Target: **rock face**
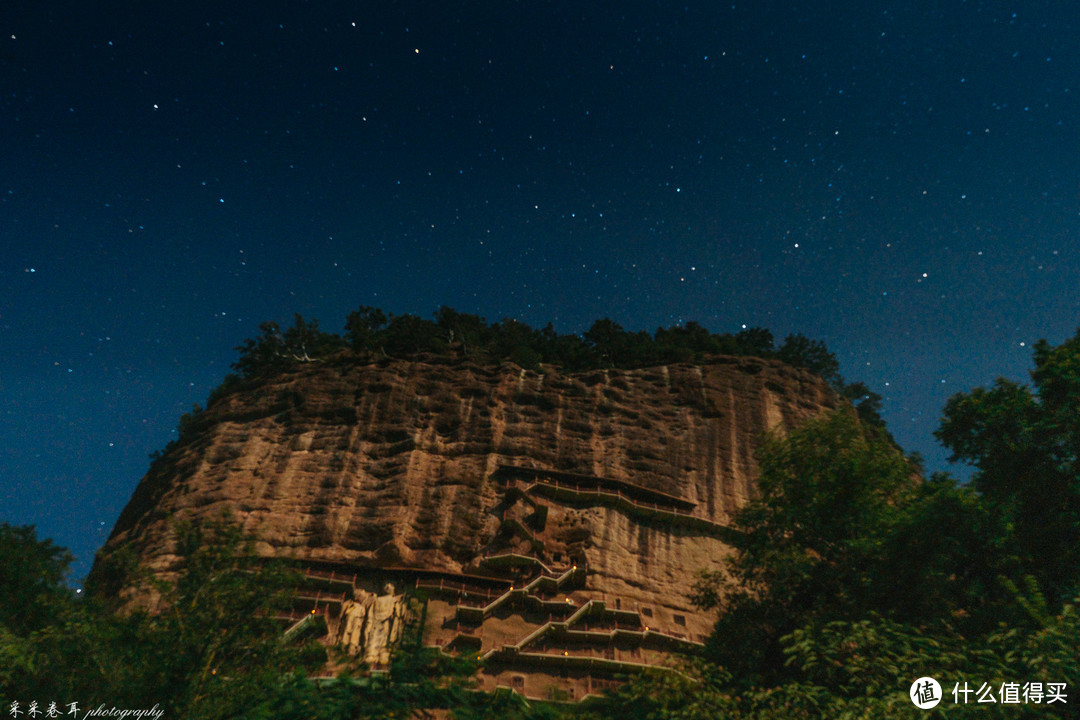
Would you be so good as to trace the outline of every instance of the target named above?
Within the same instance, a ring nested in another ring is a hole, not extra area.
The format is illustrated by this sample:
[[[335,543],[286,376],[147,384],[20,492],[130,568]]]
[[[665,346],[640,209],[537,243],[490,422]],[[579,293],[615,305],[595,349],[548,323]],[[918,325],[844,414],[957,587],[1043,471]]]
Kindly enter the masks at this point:
[[[543,373],[434,357],[363,364],[346,361],[311,363],[259,386],[230,394],[196,417],[181,439],[142,479],[98,560],[128,545],[147,567],[166,576],[177,568],[172,525],[177,520],[205,521],[227,510],[259,539],[258,553],[301,560],[312,585],[297,599],[302,612],[324,612],[331,635],[374,664],[385,661],[385,645],[399,630],[403,591],[425,598],[425,641],[454,651],[479,651],[487,660],[480,680],[483,687],[507,686],[534,697],[577,697],[604,688],[610,676],[636,666],[662,663],[673,651],[692,651],[710,631],[712,619],[691,607],[686,596],[699,570],[718,570],[729,548],[731,514],[754,494],[755,447],[770,428],[782,431],[839,402],[823,382],[807,372],[757,358],[720,357],[706,366],[676,365],[567,375],[548,367]]]

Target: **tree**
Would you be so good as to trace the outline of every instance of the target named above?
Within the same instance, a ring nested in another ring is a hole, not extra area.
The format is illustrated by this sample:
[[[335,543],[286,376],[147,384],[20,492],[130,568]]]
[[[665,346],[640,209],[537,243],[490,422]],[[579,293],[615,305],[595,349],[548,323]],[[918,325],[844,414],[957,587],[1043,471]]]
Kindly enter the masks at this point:
[[[47,540],[38,540],[34,526],[13,526],[3,522],[0,526],[0,694],[13,695],[18,689],[38,687],[40,667],[32,635],[49,625],[66,604],[72,603],[71,592],[63,584],[73,557],[69,552]]]
[[[710,353],[780,358],[818,373],[839,391],[846,391],[834,357],[821,342],[808,340],[800,335],[789,336],[780,350],[776,350],[770,330],[753,327],[734,334],[713,334],[695,321],[650,332],[629,332],[607,317],[596,321],[585,334],[557,334],[550,323],[540,331],[511,318],[489,325],[484,318],[442,306],[431,321],[413,315],[389,316],[378,308],[362,306],[347,317],[344,339],[319,330],[318,322],[295,315],[293,326],[285,330],[275,321],[260,324],[260,334],[235,348],[241,355],[232,366],[238,375],[230,374],[212,394],[209,403],[244,385],[244,381],[275,375],[300,363],[318,360],[347,347],[354,354],[364,358],[377,351],[385,356],[402,358],[424,353],[448,355],[457,352],[479,361],[496,362],[507,360],[536,371],[542,363],[558,364],[568,373],[604,368],[634,368],[666,363],[703,362]],[[881,398],[859,385],[850,387],[858,395],[860,413],[869,420],[876,420]]]
[[[55,604],[69,599],[69,592],[64,584],[73,557],[68,550],[56,545],[49,539],[38,540],[34,526],[13,526],[0,522],[0,623],[16,634],[24,636],[44,626],[50,620]]]
[[[542,339],[538,333],[526,324],[511,318],[506,318],[491,327],[490,339],[488,348],[493,356],[499,358],[505,358],[527,369],[538,370],[542,359]]]
[[[387,317],[381,309],[368,306],[362,306],[357,310],[347,315],[345,340],[353,351],[361,354],[375,351],[379,346],[379,335],[385,327],[387,322]]]
[[[259,328],[261,335],[255,338],[247,338],[241,345],[234,348],[240,355],[237,361],[230,366],[243,377],[248,378],[270,373],[279,370],[287,364],[285,360],[284,343],[279,324],[272,321],[260,323]]]
[[[769,675],[782,665],[780,637],[814,620],[859,617],[882,603],[881,582],[886,540],[902,522],[903,512],[916,499],[918,483],[909,464],[891,443],[866,429],[850,410],[841,409],[805,423],[787,436],[771,435],[759,450],[759,497],[737,512],[734,525],[742,532],[735,542],[738,553],[729,564],[727,575],[705,575],[694,589],[694,602],[703,607],[719,606],[721,614],[710,644],[714,657],[734,673],[749,678]]]
[[[392,356],[408,356],[425,352],[440,352],[448,347],[446,339],[442,337],[438,327],[435,323],[410,314],[392,316],[388,326],[380,335],[386,353]]]
[[[460,345],[465,355],[475,355],[487,348],[491,341],[491,335],[495,329],[489,326],[483,317],[462,313],[443,305],[436,314],[436,324],[443,333],[448,345]]]
[[[14,527],[3,523],[0,527],[0,697],[72,697],[122,703],[138,684],[136,672],[141,663],[128,661],[133,654],[135,619],[111,614],[95,599],[79,595],[65,583],[72,555],[49,540],[38,540],[32,526]]]
[[[591,348],[581,336],[573,334],[557,334],[550,322],[541,332],[543,352],[543,361],[560,365],[568,372],[580,371],[596,367],[596,358]]]
[[[816,374],[834,387],[839,387],[842,382],[839,370],[839,364],[835,357],[827,348],[823,342],[811,340],[799,334],[791,334],[786,337],[783,344],[776,352],[777,358],[791,365],[805,368]]]
[[[737,513],[734,523],[743,532],[735,541],[737,554],[729,563],[728,573],[705,575],[694,589],[695,601],[703,607],[720,607],[721,613],[714,636],[715,657],[738,674],[771,676],[771,668],[781,668],[781,637],[812,623],[859,620],[872,614],[925,628],[944,623],[964,632],[985,632],[1004,620],[1018,620],[1000,576],[1019,577],[1020,566],[1006,540],[1007,531],[972,490],[941,473],[924,482],[886,433],[862,423],[851,410],[840,409],[805,423],[785,437],[772,435],[759,450],[760,496]]]
[[[551,716],[498,698],[470,693],[476,660],[454,658],[421,644],[421,616],[415,612],[400,645],[393,649],[388,673],[359,675],[363,668],[341,656],[335,661],[348,672],[327,685],[309,678],[324,671],[328,651],[316,642],[285,634],[277,616],[290,608],[301,576],[278,562],[260,560],[252,554],[252,541],[225,517],[200,527],[183,523],[174,529],[183,566],[175,581],[164,582],[143,574],[141,580],[161,593],[157,612],[116,611],[115,598],[105,597],[102,584],[92,597],[79,598],[61,583],[71,555],[48,541],[38,541],[32,529],[0,525],[0,570],[5,581],[0,612],[0,696],[11,698],[77,698],[82,706],[146,707],[148,699],[159,704],[167,717],[302,720],[409,717],[418,709],[448,709],[461,718],[545,718]],[[128,571],[124,582],[129,587],[139,580],[139,573]],[[42,609],[27,625],[27,610]]]
[[[596,320],[583,337],[606,366],[619,366],[626,353],[626,341],[627,333],[619,324],[607,318]]]
[[[1031,388],[1000,378],[990,387],[957,394],[947,402],[937,437],[952,452],[951,461],[968,463],[976,469],[970,481],[1003,525],[1009,528],[1022,563],[1029,568],[1055,608],[1080,593],[1080,412],[1080,332],[1056,348],[1041,340],[1035,347]]]
[[[860,418],[863,422],[876,427],[884,428],[885,423],[880,414],[883,400],[882,396],[872,391],[861,381],[848,384],[841,384],[840,392],[843,397],[853,403]]]
[[[310,362],[339,350],[343,345],[342,340],[335,334],[322,332],[319,328],[319,323],[317,319],[307,321],[297,312],[294,316],[294,325],[285,332],[282,337],[284,353],[293,360],[299,362]]]
[[[299,576],[278,563],[259,561],[252,552],[252,539],[244,537],[238,527],[225,518],[205,526],[181,525],[176,528],[178,552],[184,567],[176,582],[154,581],[161,594],[161,611],[145,617],[138,630],[145,655],[143,676],[145,685],[153,689],[169,716],[195,718],[238,717],[267,697],[277,693],[291,674],[313,672],[325,662],[325,653],[315,646],[285,638],[276,616],[289,609]]]
[[[731,351],[735,354],[753,355],[761,357],[772,357],[774,353],[774,339],[772,333],[768,329],[757,327],[750,327],[742,330],[732,338],[734,346]]]
[[[336,335],[320,331],[317,320],[306,321],[301,314],[295,313],[293,326],[282,332],[280,325],[272,320],[259,325],[261,335],[254,339],[250,338],[234,349],[240,353],[240,357],[232,366],[244,379],[273,374],[301,362],[310,362],[343,348],[342,340]]]

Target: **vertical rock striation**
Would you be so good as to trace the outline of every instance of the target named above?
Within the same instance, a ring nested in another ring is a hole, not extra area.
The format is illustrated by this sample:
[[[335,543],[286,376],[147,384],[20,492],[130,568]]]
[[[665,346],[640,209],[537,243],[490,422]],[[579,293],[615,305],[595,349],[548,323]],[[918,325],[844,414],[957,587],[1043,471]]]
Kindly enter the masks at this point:
[[[364,625],[390,581],[400,590],[423,590],[428,606],[425,636],[432,645],[479,652],[488,659],[481,679],[486,688],[504,684],[531,696],[596,693],[610,675],[638,665],[659,663],[673,651],[693,650],[712,626],[710,618],[691,607],[685,597],[698,571],[719,568],[729,549],[731,515],[754,493],[755,449],[766,430],[782,431],[839,402],[820,378],[778,362],[744,357],[716,357],[712,363],[564,374],[553,368],[531,373],[509,363],[491,367],[438,356],[364,364],[345,361],[314,363],[223,397],[195,418],[179,442],[154,463],[135,491],[99,558],[99,563],[123,546],[133,549],[144,565],[165,576],[178,569],[172,525],[179,520],[203,522],[225,511],[260,538],[258,553],[300,560],[317,586],[312,607],[326,612],[333,636],[353,638],[354,651],[374,660],[383,652]]]

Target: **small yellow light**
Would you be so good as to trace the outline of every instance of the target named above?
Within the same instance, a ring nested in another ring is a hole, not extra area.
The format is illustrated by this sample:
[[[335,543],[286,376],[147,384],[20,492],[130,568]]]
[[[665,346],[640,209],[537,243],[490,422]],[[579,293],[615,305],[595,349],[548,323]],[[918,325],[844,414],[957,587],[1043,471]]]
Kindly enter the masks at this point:
[[[312,615],[316,614],[316,609],[312,609],[311,612]]]
[[[568,656],[568,652],[566,651],[563,652],[564,656]]]

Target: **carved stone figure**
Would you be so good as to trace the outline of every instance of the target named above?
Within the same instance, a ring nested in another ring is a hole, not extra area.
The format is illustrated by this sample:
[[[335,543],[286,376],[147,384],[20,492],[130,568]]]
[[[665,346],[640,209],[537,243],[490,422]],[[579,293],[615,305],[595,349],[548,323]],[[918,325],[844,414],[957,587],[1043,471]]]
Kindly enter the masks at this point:
[[[359,588],[354,589],[354,598],[343,603],[339,637],[340,641],[350,655],[358,656],[371,667],[388,664],[390,650],[400,636],[404,613],[403,595],[395,594],[393,583],[387,583],[379,596]]]

